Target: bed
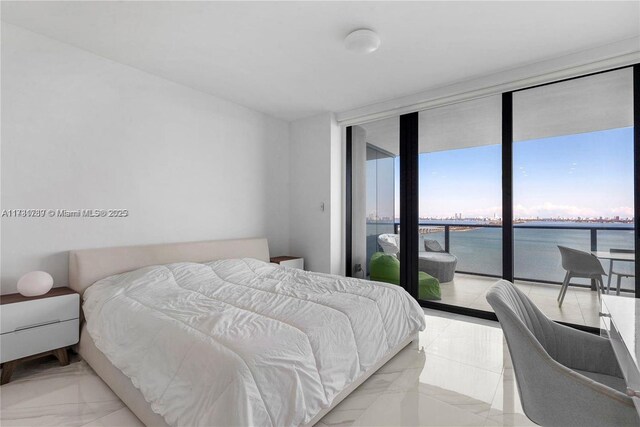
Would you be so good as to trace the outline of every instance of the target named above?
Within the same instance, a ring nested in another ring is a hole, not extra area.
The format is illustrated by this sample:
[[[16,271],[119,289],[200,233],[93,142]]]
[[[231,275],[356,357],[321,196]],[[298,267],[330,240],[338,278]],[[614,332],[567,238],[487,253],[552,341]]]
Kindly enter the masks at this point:
[[[70,251],[70,286],[83,295],[83,322],[78,352],[142,422],[149,426],[190,425],[313,425],[385,363],[417,337],[418,331],[424,329],[424,317],[419,305],[403,290],[397,286],[304,271],[270,264],[267,239],[241,239],[235,240],[198,242]]]

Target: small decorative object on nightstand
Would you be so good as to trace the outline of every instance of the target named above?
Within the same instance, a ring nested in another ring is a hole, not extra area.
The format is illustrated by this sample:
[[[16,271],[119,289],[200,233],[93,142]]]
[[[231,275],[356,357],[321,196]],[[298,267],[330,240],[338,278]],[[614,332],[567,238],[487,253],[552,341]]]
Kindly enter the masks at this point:
[[[275,257],[270,258],[271,263],[276,263],[288,267],[292,268],[296,268],[304,270],[304,258],[300,257],[290,256],[281,256]]]
[[[20,294],[0,295],[0,362],[2,366],[0,384],[8,383],[16,367],[23,362],[52,354],[57,357],[61,365],[65,365],[69,363],[67,348],[77,343],[79,339],[79,319],[80,305],[79,294],[67,287],[57,287],[43,295],[32,297],[26,297]]]
[[[20,294],[26,297],[31,297],[43,295],[50,291],[53,286],[53,278],[49,273],[42,271],[32,271],[24,275],[18,280],[17,289]]]

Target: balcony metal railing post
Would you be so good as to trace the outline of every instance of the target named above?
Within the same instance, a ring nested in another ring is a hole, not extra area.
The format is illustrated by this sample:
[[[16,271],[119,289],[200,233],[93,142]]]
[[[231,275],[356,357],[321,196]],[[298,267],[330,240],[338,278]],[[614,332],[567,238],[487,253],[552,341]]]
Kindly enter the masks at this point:
[[[449,253],[450,251],[450,227],[449,225],[445,225],[444,229],[445,247],[445,251]]]
[[[590,245],[591,251],[597,251],[597,229],[595,228],[590,228]],[[597,289],[597,284],[596,282],[593,278],[591,281],[591,289],[594,291],[598,290]]]

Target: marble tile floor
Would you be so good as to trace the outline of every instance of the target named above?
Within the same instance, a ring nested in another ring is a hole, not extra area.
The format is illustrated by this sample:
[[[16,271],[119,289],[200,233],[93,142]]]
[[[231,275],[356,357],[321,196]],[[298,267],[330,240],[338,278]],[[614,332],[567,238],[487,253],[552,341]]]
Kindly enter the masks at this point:
[[[587,288],[569,287],[563,304],[560,308],[557,302],[560,286],[556,285],[533,282],[516,281],[515,285],[520,289],[552,320],[600,328],[599,311],[600,307],[596,292]],[[493,311],[491,307],[487,302],[485,297],[486,291],[499,279],[487,277],[456,273],[454,281],[441,284],[442,298],[441,303],[489,311]],[[620,295],[632,297],[633,294],[624,292]]]
[[[522,426],[535,425],[523,414],[511,364],[501,330],[498,323],[425,309],[427,329],[420,334],[419,341],[404,349],[321,420],[317,427],[360,426]],[[54,361],[30,363],[16,372],[12,382],[0,388],[0,423],[3,427],[16,426],[109,426],[114,427],[141,426],[139,421],[88,366],[76,357],[69,366],[61,367]]]

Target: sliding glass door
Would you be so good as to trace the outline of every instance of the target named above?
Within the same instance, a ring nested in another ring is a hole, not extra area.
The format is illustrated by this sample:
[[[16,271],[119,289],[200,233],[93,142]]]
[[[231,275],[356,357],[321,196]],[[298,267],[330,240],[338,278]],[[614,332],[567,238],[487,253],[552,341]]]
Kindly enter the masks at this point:
[[[593,327],[599,327],[599,304],[595,288],[588,279],[573,279],[560,305],[558,300],[560,287],[567,271],[563,266],[560,246],[599,256],[606,273],[605,284],[609,282],[611,264],[607,254],[612,250],[634,250],[633,73],[628,68],[517,92],[513,94],[513,138],[514,274],[521,287],[547,315],[556,320]],[[635,296],[635,277],[620,275],[621,296]],[[614,272],[633,274],[634,266],[630,262],[614,261]],[[617,274],[612,285],[616,293]]]
[[[420,236],[418,265],[421,272],[438,280],[442,298],[436,303],[482,310],[489,308],[483,295],[502,273],[501,143],[501,96],[491,96],[420,112],[419,129],[419,230]]]
[[[604,271],[604,291],[632,297],[640,294],[634,259],[638,238],[640,134],[638,130],[640,96],[640,65],[446,105],[349,127],[347,146],[347,275],[400,284],[425,306],[496,318],[485,299],[486,290],[500,277],[511,280],[552,319],[588,328],[598,327],[599,306],[595,284],[585,279],[573,279],[565,292],[559,293],[567,272],[560,246],[598,259]]]
[[[399,231],[399,117],[392,118],[351,127],[351,139],[352,199],[352,264],[349,272],[355,277],[371,279],[371,262],[374,258],[374,278],[381,275],[385,278],[399,282],[399,262],[397,254],[399,250],[399,241],[396,237]],[[381,255],[373,256],[377,253],[386,253],[394,257],[390,260],[378,260]]]

